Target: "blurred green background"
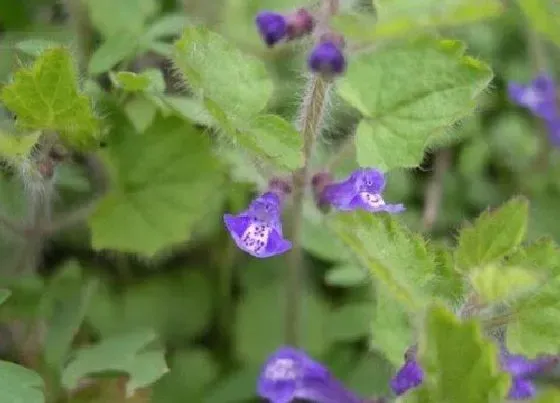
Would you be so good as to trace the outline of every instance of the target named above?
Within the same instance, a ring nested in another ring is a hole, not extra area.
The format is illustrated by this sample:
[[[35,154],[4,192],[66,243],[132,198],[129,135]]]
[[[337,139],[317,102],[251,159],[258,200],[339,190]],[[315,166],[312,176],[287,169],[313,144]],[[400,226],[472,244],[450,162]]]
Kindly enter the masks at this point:
[[[187,242],[173,246],[151,259],[111,250],[96,252],[91,247],[88,227],[81,221],[45,239],[39,264],[18,271],[19,259],[29,245],[8,235],[0,237],[0,265],[3,282],[15,292],[0,311],[3,326],[0,347],[3,357],[28,364],[48,373],[43,362],[35,360],[33,345],[42,345],[41,332],[34,339],[22,338],[29,323],[37,324],[37,307],[50,291],[64,304],[72,304],[72,289],[82,287],[84,275],[102,280],[88,305],[85,322],[73,343],[77,345],[135,329],[153,328],[165,346],[170,371],[154,384],[126,400],[120,379],[106,378],[62,398],[50,391],[61,402],[200,402],[217,403],[254,401],[256,378],[265,357],[282,344],[285,256],[258,261],[237,250],[222,226],[222,213],[241,211],[268,179],[262,167],[249,164],[240,153],[215,139],[226,164],[205,198],[203,213],[194,218],[194,232]],[[302,91],[306,41],[267,50],[260,41],[252,21],[260,9],[281,10],[303,5],[301,0],[90,0],[76,12],[76,1],[34,0],[0,0],[0,82],[9,82],[12,70],[29,62],[29,52],[17,43],[35,46],[47,40],[68,44],[83,63],[81,81],[84,89],[99,98],[99,111],[109,123],[111,134],[131,131],[141,135],[152,123],[161,106],[157,99],[135,94],[125,96],[112,87],[108,70],[144,71],[152,68],[162,72],[167,97],[185,93],[168,59],[172,41],[180,35],[183,26],[192,22],[203,23],[236,42],[242,49],[263,59],[275,81],[274,98],[268,109],[293,121]],[[456,230],[463,222],[519,193],[531,199],[530,239],[549,234],[560,243],[560,153],[548,144],[546,134],[538,121],[509,101],[505,90],[508,80],[529,81],[535,73],[525,22],[517,8],[507,6],[500,17],[458,28],[441,30],[435,34],[466,41],[469,54],[490,64],[496,75],[474,114],[448,130],[446,141],[427,154],[420,169],[390,172],[386,200],[407,205],[404,219],[411,228],[443,242],[454,242]],[[391,339],[390,329],[374,326],[371,318],[383,311],[383,299],[339,243],[320,225],[319,213],[309,208],[304,229],[305,260],[308,274],[304,304],[304,347],[323,362],[348,385],[363,395],[387,394],[393,363],[370,348]],[[55,176],[54,212],[71,211],[94,197],[98,190],[84,160],[76,157],[58,166]],[[357,120],[355,112],[335,98],[317,158],[329,158],[329,151],[350,135]],[[22,189],[18,175],[8,168],[0,172],[0,204],[8,216],[22,214]],[[182,99],[172,103],[171,115],[192,122],[212,136],[211,125],[197,103]],[[560,58],[558,50],[544,43],[549,66],[557,66]],[[352,157],[337,166],[337,177],[354,168]],[[77,37],[71,14],[85,11],[78,25],[83,37]],[[138,164],[150,159],[150,149],[138,151]],[[4,123],[11,117],[1,108]]]

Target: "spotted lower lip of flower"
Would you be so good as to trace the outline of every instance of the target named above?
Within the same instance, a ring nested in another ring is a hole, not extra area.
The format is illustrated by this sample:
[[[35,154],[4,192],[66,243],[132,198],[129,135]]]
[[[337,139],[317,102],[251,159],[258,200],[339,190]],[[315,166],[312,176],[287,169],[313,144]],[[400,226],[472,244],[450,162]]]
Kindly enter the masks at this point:
[[[238,247],[251,255],[258,258],[266,258],[282,254],[289,250],[292,246],[291,242],[283,238],[281,219],[281,199],[276,193],[268,192],[254,199],[246,210],[237,215],[224,214],[224,223],[232,238]]]
[[[346,60],[340,44],[337,43],[333,40],[325,40],[318,43],[311,52],[308,59],[308,63],[310,70],[318,74],[322,74],[326,76],[334,76],[342,74],[346,69]]]
[[[321,203],[330,204],[335,208],[342,211],[348,211],[361,209],[372,212],[380,212],[399,213],[405,210],[403,204],[387,204],[382,197],[382,193],[385,187],[385,178],[383,173],[373,168],[362,168],[355,171],[346,179],[342,181],[333,183],[325,186],[320,197]]]
[[[422,369],[415,359],[415,358],[408,359],[391,380],[390,384],[393,391],[398,397],[409,390],[419,386],[422,382],[424,377],[424,373]]]
[[[361,403],[361,399],[343,386],[341,382],[334,378],[326,368],[312,359],[302,351],[291,347],[282,347],[270,356],[263,367],[258,382],[257,391],[259,396],[273,403],[289,403],[296,399],[302,399],[319,403]]]
[[[555,84],[551,76],[545,73],[541,73],[532,81],[527,85],[511,82],[508,85],[508,94],[511,100],[519,105],[528,109],[536,116],[545,119],[555,119],[560,113],[556,100],[556,91]]]
[[[288,25],[285,16],[281,14],[269,11],[261,11],[255,19],[255,23],[260,34],[267,46],[271,47],[287,37],[288,31]]]

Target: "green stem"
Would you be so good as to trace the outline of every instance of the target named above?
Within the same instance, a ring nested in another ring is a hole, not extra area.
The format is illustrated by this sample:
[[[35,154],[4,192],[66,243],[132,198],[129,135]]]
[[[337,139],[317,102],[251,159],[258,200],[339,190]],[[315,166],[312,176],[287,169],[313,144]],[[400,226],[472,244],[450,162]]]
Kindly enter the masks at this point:
[[[74,31],[76,35],[79,64],[79,69],[82,74],[85,74],[88,70],[89,60],[94,50],[94,30],[90,21],[87,6],[84,0],[65,0],[65,4],[70,17],[70,21],[73,26]]]
[[[297,346],[299,342],[301,315],[301,301],[303,294],[304,277],[302,241],[302,231],[304,218],[303,214],[306,190],[309,182],[311,159],[316,140],[320,133],[330,82],[320,75],[313,75],[309,82],[306,94],[302,103],[301,110],[300,130],[304,141],[303,150],[304,166],[293,175],[293,203],[291,215],[291,234],[292,248],[288,255],[288,267],[286,273],[285,315],[284,322],[284,343]],[[316,31],[318,36],[328,30],[328,22],[330,18],[338,9],[338,0],[323,0],[321,14]]]

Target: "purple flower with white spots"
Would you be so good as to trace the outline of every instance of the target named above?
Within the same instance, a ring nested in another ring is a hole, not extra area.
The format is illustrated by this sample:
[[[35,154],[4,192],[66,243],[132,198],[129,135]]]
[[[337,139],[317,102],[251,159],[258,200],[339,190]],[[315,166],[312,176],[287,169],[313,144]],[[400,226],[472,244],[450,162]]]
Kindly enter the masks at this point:
[[[406,360],[404,364],[391,380],[390,384],[392,389],[397,396],[404,394],[407,391],[418,386],[422,383],[424,376],[424,372],[414,357]]]
[[[311,71],[328,76],[341,75],[346,69],[346,60],[342,48],[342,42],[334,39],[326,38],[318,43],[311,52],[308,59],[308,64]]]
[[[502,351],[501,360],[501,365],[503,370],[511,374],[512,378],[512,383],[507,396],[511,399],[522,400],[534,398],[536,392],[536,388],[531,378],[535,375],[545,372],[555,366],[558,361],[558,357],[548,356],[533,359],[529,359],[521,355],[512,355]]]
[[[533,81],[527,85],[512,82],[508,84],[508,92],[510,99],[519,105],[528,109],[536,116],[547,120],[554,119],[559,115],[558,106],[556,100],[556,86],[551,76],[545,73],[540,73]]]
[[[266,258],[282,254],[289,250],[292,246],[291,242],[283,238],[281,219],[282,201],[280,196],[276,192],[269,191],[254,199],[246,210],[237,215],[224,214],[224,222],[233,239],[239,248],[253,256],[259,258]]]
[[[259,396],[266,399],[272,403],[289,403],[296,399],[301,399],[319,403],[359,403],[363,400],[351,392],[324,367],[320,363],[316,362],[303,352],[291,347],[282,347],[269,357],[262,369],[258,382],[257,392]]]
[[[373,168],[362,168],[355,171],[346,179],[340,182],[336,182],[325,186],[320,197],[321,203],[331,205],[337,209],[343,211],[348,211],[360,209],[372,212],[381,212],[398,213],[405,210],[403,204],[387,204],[384,200],[382,196],[385,186],[385,178],[383,173]]]
[[[286,37],[288,33],[288,25],[285,16],[281,14],[269,11],[262,11],[257,16],[255,20],[258,30],[262,38],[267,45],[267,46],[272,47]]]

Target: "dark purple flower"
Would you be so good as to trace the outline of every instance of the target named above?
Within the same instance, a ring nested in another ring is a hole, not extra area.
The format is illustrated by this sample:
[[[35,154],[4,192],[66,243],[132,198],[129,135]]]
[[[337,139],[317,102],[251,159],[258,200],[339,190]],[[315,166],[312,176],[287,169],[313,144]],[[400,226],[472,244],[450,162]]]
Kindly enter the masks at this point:
[[[509,399],[515,399],[520,400],[533,398],[536,393],[536,388],[531,379],[531,377],[549,369],[557,363],[557,357],[547,356],[534,359],[529,359],[521,355],[512,355],[502,350],[501,359],[501,365],[503,370],[511,374],[512,378],[512,383],[508,395]]]
[[[268,400],[273,403],[289,403],[296,399],[301,399],[319,403],[361,403],[361,399],[345,388],[343,384],[333,377],[329,371],[319,363],[314,361],[302,351],[289,347],[282,347],[269,357],[262,369],[258,382],[257,392],[259,396]]]
[[[306,35],[310,34],[314,28],[315,22],[312,15],[305,8],[301,8],[290,14],[286,15],[287,29],[287,39],[290,40],[296,39]]]
[[[224,214],[224,221],[227,228],[238,247],[255,257],[261,258],[265,258],[282,254],[289,250],[292,246],[291,242],[283,238],[281,219],[282,200],[278,194],[274,192],[266,192],[251,202],[248,209],[235,216],[230,214]]]
[[[281,14],[269,11],[262,11],[257,16],[255,20],[258,30],[260,34],[267,46],[271,47],[285,38],[288,32],[287,22],[285,16]]]
[[[346,180],[330,184],[325,186],[320,197],[322,203],[329,204],[339,210],[346,211],[361,209],[372,212],[381,212],[398,213],[406,210],[402,204],[386,204],[382,197],[382,193],[385,187],[385,178],[383,173],[373,168],[362,168],[353,172]]]
[[[391,380],[390,384],[392,389],[397,396],[404,394],[407,391],[418,386],[422,383],[424,376],[424,372],[413,356],[412,358],[408,359]]]
[[[510,99],[519,105],[527,108],[536,116],[545,119],[553,119],[557,117],[559,112],[556,100],[556,86],[551,76],[545,73],[540,73],[529,85],[523,85],[518,83],[512,82],[508,84],[508,92]]]
[[[342,74],[346,68],[346,61],[342,49],[342,45],[336,41],[331,39],[327,39],[318,43],[311,52],[308,59],[308,64],[311,71],[329,76],[338,75]]]

